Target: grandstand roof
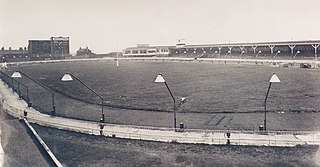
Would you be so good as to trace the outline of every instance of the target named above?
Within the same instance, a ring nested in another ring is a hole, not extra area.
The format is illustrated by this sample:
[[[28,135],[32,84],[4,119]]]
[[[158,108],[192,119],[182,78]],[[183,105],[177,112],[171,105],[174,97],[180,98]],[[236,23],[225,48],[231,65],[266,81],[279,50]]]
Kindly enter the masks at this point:
[[[218,47],[237,46],[265,46],[274,45],[278,46],[288,45],[307,45],[316,44],[320,44],[320,40],[306,40],[302,41],[287,41],[269,42],[261,42],[243,43],[226,43],[206,44],[190,45],[186,45],[180,48],[194,48],[211,47]],[[176,46],[150,46],[146,47],[129,47],[125,49],[141,49],[160,48],[176,48]]]
[[[316,44],[320,44],[320,40],[306,40],[304,41],[288,41],[270,42],[264,42],[246,43],[228,43],[216,44],[212,44],[194,45],[187,45],[184,47],[210,47],[215,46],[213,47],[224,46],[259,46],[276,45],[303,45]]]

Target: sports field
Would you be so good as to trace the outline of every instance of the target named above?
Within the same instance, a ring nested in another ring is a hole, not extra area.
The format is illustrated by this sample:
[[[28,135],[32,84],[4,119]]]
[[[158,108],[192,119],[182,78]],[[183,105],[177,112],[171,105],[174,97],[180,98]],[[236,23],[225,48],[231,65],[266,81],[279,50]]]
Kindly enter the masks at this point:
[[[177,111],[177,122],[184,122],[187,128],[222,129],[235,129],[256,130],[259,124],[263,124],[264,100],[269,83],[270,77],[275,71],[282,83],[274,83],[271,88],[267,104],[269,130],[319,130],[320,108],[320,71],[316,69],[302,69],[295,67],[283,68],[264,65],[242,64],[223,64],[204,62],[133,61],[121,61],[118,69],[114,60],[109,61],[70,62],[27,65],[11,68],[6,72],[10,74],[16,70],[20,70],[54,90],[57,110],[57,115],[68,117],[99,121],[101,113],[101,106],[95,104],[100,103],[100,99],[76,81],[70,82],[60,82],[61,78],[65,72],[70,72],[102,95],[106,100],[105,104],[106,120],[110,123],[172,127],[172,118],[173,102],[164,84],[153,82],[158,73],[162,74],[178,102],[180,98],[186,97],[186,101]],[[49,113],[51,106],[51,97],[47,91],[22,78],[21,82],[30,85],[30,95],[33,105],[43,111]]]

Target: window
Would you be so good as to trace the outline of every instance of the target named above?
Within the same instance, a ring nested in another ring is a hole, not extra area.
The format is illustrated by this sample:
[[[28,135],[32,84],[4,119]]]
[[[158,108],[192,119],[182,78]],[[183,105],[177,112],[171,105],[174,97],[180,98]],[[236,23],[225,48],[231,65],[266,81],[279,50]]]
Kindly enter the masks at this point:
[[[148,50],[148,53],[155,53],[157,51],[155,50]]]
[[[146,54],[148,52],[145,50],[140,50],[141,55],[142,54]]]

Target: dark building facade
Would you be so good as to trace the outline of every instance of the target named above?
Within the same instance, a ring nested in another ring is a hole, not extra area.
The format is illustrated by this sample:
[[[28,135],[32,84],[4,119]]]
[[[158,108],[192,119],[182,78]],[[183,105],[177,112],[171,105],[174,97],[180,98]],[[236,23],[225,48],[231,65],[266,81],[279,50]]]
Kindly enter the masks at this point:
[[[35,60],[52,59],[63,59],[70,56],[69,39],[69,37],[51,37],[50,40],[29,40],[28,45],[28,53],[30,57],[31,60]]]
[[[28,51],[29,55],[36,55],[51,54],[51,41],[49,40],[29,40]]]
[[[70,54],[69,49],[69,37],[51,37],[51,41],[50,39],[51,45],[51,53],[52,55],[57,54],[64,55],[68,55]]]

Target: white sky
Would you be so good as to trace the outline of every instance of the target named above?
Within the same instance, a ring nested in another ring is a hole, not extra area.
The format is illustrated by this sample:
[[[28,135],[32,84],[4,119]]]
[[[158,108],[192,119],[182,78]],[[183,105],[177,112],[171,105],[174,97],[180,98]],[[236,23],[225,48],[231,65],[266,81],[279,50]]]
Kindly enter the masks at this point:
[[[184,38],[187,44],[223,43],[244,42],[302,40],[320,39],[320,0],[0,0],[0,46],[17,48],[27,46],[29,39],[48,39],[52,36],[70,36],[71,53],[75,53],[79,47],[88,46],[94,53],[106,53],[111,51],[120,50],[130,46],[135,46],[139,43],[148,43],[152,45],[174,45],[179,38]]]

